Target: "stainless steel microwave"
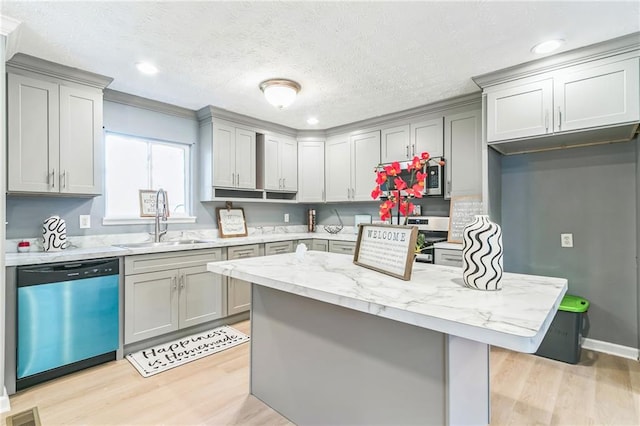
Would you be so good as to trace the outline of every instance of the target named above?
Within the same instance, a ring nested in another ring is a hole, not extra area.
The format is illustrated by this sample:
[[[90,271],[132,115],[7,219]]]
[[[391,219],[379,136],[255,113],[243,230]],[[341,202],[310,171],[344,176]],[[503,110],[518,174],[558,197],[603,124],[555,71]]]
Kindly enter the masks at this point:
[[[424,166],[423,173],[427,173],[424,184],[423,196],[444,196],[444,166],[439,164],[439,161],[444,159],[441,157],[432,157],[434,161],[430,162]],[[408,185],[410,182],[410,173],[405,167],[411,162],[400,162],[402,171],[401,171],[400,176]],[[381,188],[384,192],[386,189],[386,185],[382,185]],[[406,195],[402,190],[401,195]]]

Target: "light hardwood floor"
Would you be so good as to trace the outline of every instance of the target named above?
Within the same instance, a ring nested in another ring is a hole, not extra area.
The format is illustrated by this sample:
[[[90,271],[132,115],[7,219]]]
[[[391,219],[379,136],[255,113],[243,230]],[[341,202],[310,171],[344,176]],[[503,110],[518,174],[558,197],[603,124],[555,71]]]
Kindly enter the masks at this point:
[[[249,344],[243,344],[148,378],[142,378],[126,360],[112,362],[30,388],[11,397],[12,412],[2,414],[1,425],[5,424],[6,416],[37,406],[43,426],[61,425],[287,425],[291,423],[248,393],[249,385]],[[584,350],[580,364],[572,365],[539,357],[493,348],[491,354],[491,399],[492,425],[640,425],[640,362]],[[233,325],[241,331],[249,334],[249,321]]]

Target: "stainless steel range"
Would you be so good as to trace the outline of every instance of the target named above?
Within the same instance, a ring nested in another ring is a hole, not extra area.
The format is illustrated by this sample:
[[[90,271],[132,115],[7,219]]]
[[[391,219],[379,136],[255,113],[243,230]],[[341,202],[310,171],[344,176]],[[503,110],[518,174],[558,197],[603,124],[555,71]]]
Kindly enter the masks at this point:
[[[420,247],[420,253],[416,256],[416,261],[426,263],[434,263],[434,251],[433,244],[440,242],[447,241],[449,226],[449,217],[425,216],[413,216],[408,218],[407,225],[418,226],[419,234],[418,241],[421,242]]]

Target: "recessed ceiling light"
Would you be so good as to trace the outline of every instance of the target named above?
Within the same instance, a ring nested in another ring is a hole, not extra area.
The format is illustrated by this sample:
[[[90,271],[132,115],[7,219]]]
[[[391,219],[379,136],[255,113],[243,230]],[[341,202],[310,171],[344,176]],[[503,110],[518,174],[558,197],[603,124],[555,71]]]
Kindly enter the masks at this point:
[[[309,125],[315,125],[319,123],[319,120],[317,118],[313,117],[310,118],[306,120]]]
[[[136,65],[137,69],[142,73],[150,75],[156,74],[158,71],[157,67],[150,63],[146,62],[137,62]]]
[[[540,43],[534,46],[531,50],[534,53],[540,54],[549,53],[557,49],[564,43],[564,39],[555,39],[553,40],[548,40]]]

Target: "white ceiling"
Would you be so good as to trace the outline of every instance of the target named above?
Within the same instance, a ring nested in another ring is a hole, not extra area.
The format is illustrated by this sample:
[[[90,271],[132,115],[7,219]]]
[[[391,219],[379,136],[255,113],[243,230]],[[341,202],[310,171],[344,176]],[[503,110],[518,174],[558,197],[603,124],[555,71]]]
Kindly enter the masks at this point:
[[[93,1],[77,2],[3,1],[0,14],[23,21],[18,30],[10,35],[9,54],[21,52],[66,65],[113,77],[112,89],[196,110],[211,105],[298,129],[323,129],[406,109],[478,90],[471,77],[539,58],[530,51],[533,44],[548,38],[563,38],[567,40],[560,52],[640,31],[640,1],[585,1],[563,2],[520,1],[326,2],[305,1],[297,2],[148,2]],[[260,81],[276,77],[294,79],[303,86],[296,102],[285,110],[278,110],[266,103],[258,87]],[[152,61],[161,71],[153,77],[141,76],[133,65],[141,60]],[[309,116],[318,117],[320,123],[312,127],[305,122]]]

